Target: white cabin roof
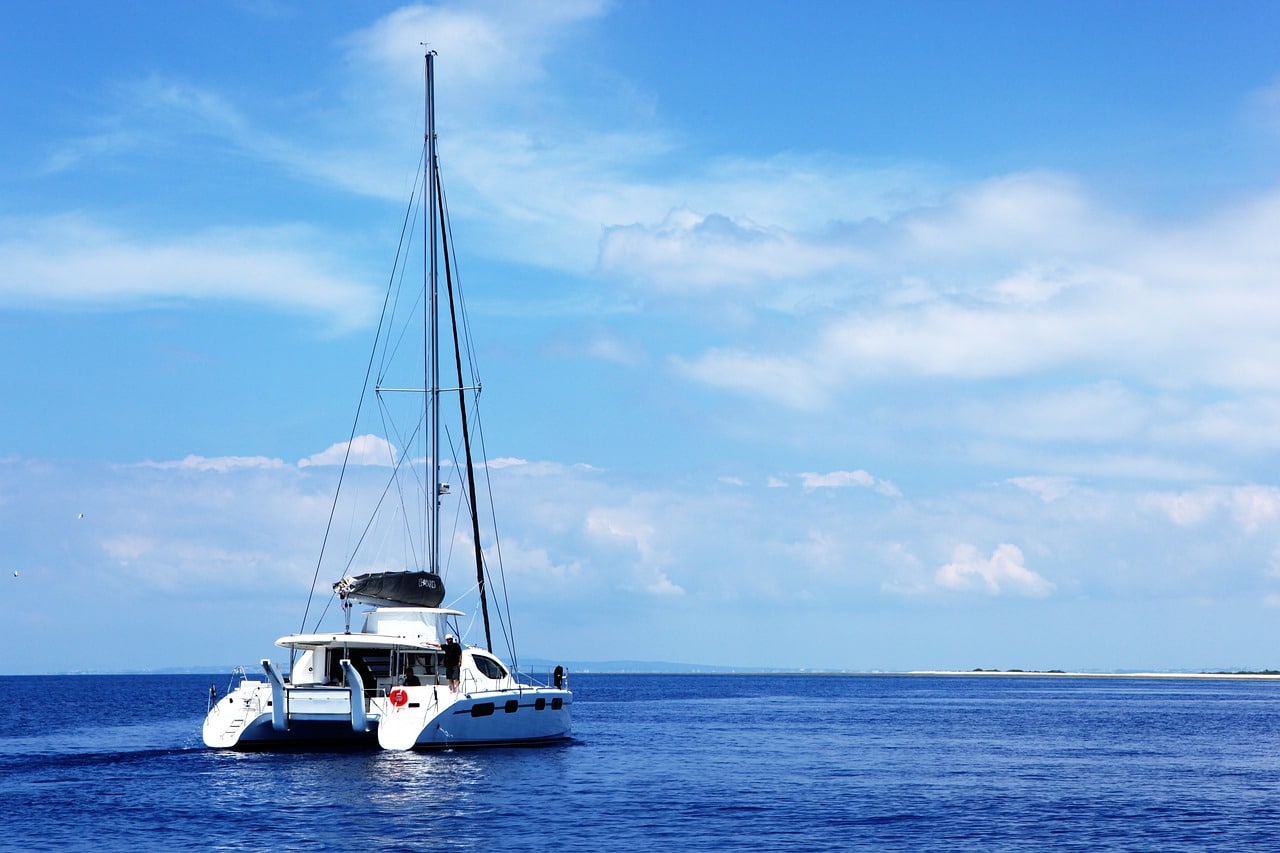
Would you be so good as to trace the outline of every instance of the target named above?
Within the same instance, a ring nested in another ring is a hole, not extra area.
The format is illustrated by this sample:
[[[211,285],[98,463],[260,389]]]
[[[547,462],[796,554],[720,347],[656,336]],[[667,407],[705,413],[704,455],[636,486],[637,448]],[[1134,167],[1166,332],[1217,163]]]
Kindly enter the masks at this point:
[[[394,646],[420,648],[434,650],[440,648],[439,644],[427,641],[421,638],[399,637],[383,634],[351,633],[332,633],[328,634],[295,634],[279,638],[274,644],[281,647],[302,649],[336,647],[387,648]]]
[[[398,607],[379,607],[365,613],[365,631],[354,633],[321,633],[288,635],[277,640],[276,645],[284,648],[307,649],[343,647],[380,648],[401,647],[439,650],[447,629],[446,622],[448,616],[465,616],[462,611],[440,608]]]

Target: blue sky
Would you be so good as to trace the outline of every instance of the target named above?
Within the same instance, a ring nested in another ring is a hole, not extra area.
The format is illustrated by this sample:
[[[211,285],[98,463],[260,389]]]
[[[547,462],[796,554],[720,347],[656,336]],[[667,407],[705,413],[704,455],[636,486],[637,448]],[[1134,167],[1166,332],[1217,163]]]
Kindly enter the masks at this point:
[[[253,663],[299,623],[338,471],[319,456],[346,438],[421,139],[421,41],[436,49],[441,155],[485,385],[485,414],[515,626],[522,655],[568,660],[630,659],[869,670],[944,668],[1199,669],[1275,667],[1280,633],[1280,107],[1280,8],[1268,3],[646,3],[244,3],[48,3],[9,8],[0,35],[0,539],[9,609],[0,626],[8,673]]]

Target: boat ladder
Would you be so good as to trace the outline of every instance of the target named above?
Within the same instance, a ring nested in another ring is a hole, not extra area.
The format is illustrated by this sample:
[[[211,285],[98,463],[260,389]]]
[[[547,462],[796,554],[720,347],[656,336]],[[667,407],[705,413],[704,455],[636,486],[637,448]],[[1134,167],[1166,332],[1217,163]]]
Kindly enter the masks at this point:
[[[231,705],[230,718],[223,733],[224,737],[238,740],[238,732],[244,728],[251,717],[256,718],[261,710],[259,701],[256,694]]]

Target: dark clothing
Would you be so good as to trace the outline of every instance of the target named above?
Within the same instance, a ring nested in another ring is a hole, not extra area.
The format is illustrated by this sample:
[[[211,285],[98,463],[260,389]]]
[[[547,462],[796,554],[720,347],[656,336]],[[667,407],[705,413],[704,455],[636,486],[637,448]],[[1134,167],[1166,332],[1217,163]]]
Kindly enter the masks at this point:
[[[462,647],[454,640],[450,639],[445,643],[443,660],[447,676],[450,681],[455,681],[459,680],[459,675],[462,652]]]

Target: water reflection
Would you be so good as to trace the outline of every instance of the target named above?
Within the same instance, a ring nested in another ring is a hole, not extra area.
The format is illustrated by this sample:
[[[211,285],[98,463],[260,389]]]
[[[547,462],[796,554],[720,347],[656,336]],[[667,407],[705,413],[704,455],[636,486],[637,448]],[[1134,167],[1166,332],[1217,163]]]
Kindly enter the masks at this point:
[[[370,801],[393,810],[402,809],[420,810],[424,803],[431,803],[434,811],[443,816],[460,816],[475,812],[468,805],[476,790],[489,780],[490,768],[473,753],[447,752],[380,752],[372,755],[364,769],[370,785]]]
[[[210,821],[271,816],[273,826],[255,830],[255,843],[268,841],[261,833],[289,839],[289,845],[332,844],[354,832],[366,849],[406,849],[425,836],[448,837],[453,849],[490,849],[489,831],[500,821],[530,816],[530,792],[544,792],[532,802],[566,789],[568,747],[554,747],[431,752],[400,752],[268,753],[207,751],[197,759],[204,764],[202,798]]]

